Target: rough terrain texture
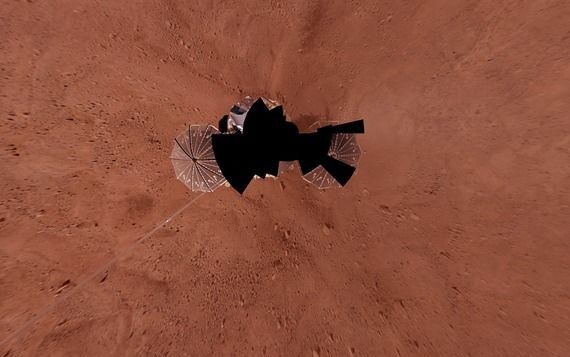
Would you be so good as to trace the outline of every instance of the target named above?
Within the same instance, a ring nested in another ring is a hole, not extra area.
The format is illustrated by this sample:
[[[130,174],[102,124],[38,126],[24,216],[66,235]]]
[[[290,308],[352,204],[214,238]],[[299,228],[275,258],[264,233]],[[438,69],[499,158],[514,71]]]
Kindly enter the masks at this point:
[[[565,0],[293,1],[193,1],[0,0],[0,329],[0,356],[122,356],[126,355],[219,356],[570,356],[570,25],[570,4]],[[244,94],[262,95],[282,101],[290,118],[304,128],[317,120],[347,120],[365,117],[367,134],[359,138],[363,154],[357,174],[345,189],[320,192],[292,171],[277,180],[255,181],[242,197],[226,187],[205,196],[139,245],[131,244],[196,196],[174,178],[169,156],[173,138],[190,123],[214,123]],[[124,256],[103,272],[83,283],[107,261]],[[38,321],[22,329],[38,313]]]

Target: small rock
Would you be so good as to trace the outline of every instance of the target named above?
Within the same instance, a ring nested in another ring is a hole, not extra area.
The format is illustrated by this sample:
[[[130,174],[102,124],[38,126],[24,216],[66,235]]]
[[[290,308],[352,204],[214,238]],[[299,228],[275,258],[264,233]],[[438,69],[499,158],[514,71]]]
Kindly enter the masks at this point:
[[[381,205],[378,207],[381,207],[379,208],[385,212],[389,213],[391,211],[389,206],[385,205]]]
[[[55,294],[57,295],[61,293],[71,282],[68,278],[67,280],[66,280],[62,283],[58,289]]]

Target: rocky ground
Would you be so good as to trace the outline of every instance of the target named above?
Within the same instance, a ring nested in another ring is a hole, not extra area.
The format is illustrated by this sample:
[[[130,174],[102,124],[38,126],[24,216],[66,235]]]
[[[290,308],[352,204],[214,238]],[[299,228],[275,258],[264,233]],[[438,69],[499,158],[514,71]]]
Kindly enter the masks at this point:
[[[1,0],[0,13],[0,356],[122,356],[127,355],[186,356],[566,356],[570,354],[570,269],[569,265],[570,209],[570,4],[561,0],[322,1],[189,1]],[[318,120],[366,119],[366,134],[359,139],[363,153],[357,173],[345,189],[320,191],[304,181],[295,169],[277,180],[256,180],[242,197],[227,187],[199,197],[194,204],[149,236],[153,229],[196,196],[175,179],[169,158],[173,138],[189,124],[213,124],[245,93],[281,100],[290,119],[303,128]]]

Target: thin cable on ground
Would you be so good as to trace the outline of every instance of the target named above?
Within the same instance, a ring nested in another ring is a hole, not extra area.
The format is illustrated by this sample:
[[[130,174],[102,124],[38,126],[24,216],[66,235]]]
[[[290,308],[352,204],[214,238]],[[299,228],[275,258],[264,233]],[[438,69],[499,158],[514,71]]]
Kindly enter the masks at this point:
[[[87,285],[90,281],[100,274],[108,270],[114,263],[123,258],[135,248],[139,244],[143,242],[153,235],[157,231],[170,222],[174,218],[187,209],[205,193],[201,193],[156,226],[150,231],[140,238],[131,243],[127,248],[111,259],[81,281],[72,289],[62,296],[59,300],[54,302],[46,307],[29,320],[23,324],[0,342],[0,347],[6,344],[11,340],[15,338],[53,311],[58,305]]]

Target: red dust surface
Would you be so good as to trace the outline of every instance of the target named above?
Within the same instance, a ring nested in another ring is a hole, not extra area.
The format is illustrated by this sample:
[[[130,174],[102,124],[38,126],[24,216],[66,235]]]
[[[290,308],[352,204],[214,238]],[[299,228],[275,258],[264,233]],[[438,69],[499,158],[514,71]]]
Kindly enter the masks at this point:
[[[0,356],[264,356],[570,356],[570,25],[570,4],[564,0],[295,1],[189,1],[1,0],[0,11]],[[295,169],[277,180],[256,180],[242,197],[226,187],[205,195],[141,243],[131,245],[196,196],[175,179],[169,158],[174,137],[188,125],[214,123],[245,93],[281,100],[290,119],[305,128],[317,120],[366,119],[366,134],[358,138],[363,152],[358,171],[346,188],[321,191],[305,182]],[[104,263],[118,257],[115,263],[92,276]]]

